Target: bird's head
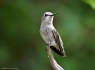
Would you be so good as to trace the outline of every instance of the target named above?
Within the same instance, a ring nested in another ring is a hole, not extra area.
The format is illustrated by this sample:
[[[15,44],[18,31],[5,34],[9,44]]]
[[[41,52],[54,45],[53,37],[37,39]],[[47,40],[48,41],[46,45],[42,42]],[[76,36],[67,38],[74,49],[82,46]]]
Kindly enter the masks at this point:
[[[55,15],[60,13],[57,13],[45,12],[42,17],[42,21],[47,22],[52,22]]]

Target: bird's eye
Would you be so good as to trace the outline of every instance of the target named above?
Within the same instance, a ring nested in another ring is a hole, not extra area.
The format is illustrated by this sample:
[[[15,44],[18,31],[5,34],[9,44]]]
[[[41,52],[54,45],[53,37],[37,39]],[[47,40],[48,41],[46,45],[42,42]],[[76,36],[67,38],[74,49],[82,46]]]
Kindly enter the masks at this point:
[[[45,14],[45,17],[49,15]]]

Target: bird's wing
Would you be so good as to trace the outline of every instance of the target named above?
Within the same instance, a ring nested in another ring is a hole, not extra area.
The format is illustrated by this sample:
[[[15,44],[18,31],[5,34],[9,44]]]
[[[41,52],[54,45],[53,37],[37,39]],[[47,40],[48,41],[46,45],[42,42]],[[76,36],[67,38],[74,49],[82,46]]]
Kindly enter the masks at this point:
[[[56,43],[57,43],[61,53],[65,53],[63,51],[63,44],[59,34],[56,30],[52,30],[52,33]]]

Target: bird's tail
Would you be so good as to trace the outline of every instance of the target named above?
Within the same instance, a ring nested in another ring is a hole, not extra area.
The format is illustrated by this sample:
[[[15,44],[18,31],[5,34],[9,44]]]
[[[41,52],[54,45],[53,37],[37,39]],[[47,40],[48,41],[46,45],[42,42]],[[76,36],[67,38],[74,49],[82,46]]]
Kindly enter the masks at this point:
[[[63,57],[66,57],[66,55],[63,49],[63,51],[60,51],[53,46],[50,46],[51,49],[59,55]]]

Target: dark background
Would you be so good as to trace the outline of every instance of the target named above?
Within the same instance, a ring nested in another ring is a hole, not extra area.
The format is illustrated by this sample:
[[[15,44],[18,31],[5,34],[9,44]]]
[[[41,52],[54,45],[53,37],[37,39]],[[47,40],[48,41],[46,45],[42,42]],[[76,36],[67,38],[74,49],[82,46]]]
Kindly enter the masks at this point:
[[[58,31],[59,32],[64,43],[64,46],[67,57],[65,58],[62,57],[53,52],[54,56],[54,57],[58,63],[59,64],[66,70],[95,70],[95,9],[95,1],[93,0],[0,0],[0,69],[4,67],[9,68],[18,68],[18,70],[54,70],[51,66],[48,58],[47,55],[45,43],[41,37],[39,33],[40,26],[41,22],[41,18],[44,12],[48,12],[47,11],[55,13],[59,12],[59,15],[55,16],[54,21],[54,25],[55,27]],[[10,69],[13,70],[15,69]]]

